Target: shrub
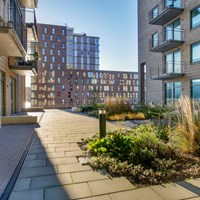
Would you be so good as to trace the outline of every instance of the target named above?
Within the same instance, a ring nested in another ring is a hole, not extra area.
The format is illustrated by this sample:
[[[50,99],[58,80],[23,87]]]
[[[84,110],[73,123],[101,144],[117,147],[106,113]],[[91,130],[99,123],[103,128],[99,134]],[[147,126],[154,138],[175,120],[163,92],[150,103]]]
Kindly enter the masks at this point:
[[[175,140],[178,146],[184,151],[194,153],[199,151],[200,147],[200,104],[191,100],[189,97],[183,96],[177,101],[176,106],[176,108],[177,126],[172,137],[174,141],[172,139],[172,144]],[[180,141],[177,140],[179,139]]]
[[[109,116],[108,117],[107,119],[111,121],[117,121],[132,120],[144,120],[145,118],[144,114],[142,113],[137,113],[130,112],[126,113],[117,114]]]
[[[160,140],[157,138],[155,132],[159,130],[151,125],[140,125],[139,127],[133,130],[120,130],[108,133],[107,137],[102,139],[98,139],[89,142],[87,146],[90,151],[91,155],[104,155],[115,158],[121,161],[127,161],[133,164],[138,164],[151,165],[150,162],[156,158],[168,157],[168,155],[172,155],[172,152],[170,148]]]
[[[163,119],[166,113],[168,113],[172,111],[172,107],[167,106],[162,104],[155,105],[151,103],[148,106],[144,105],[143,107],[143,111],[146,118],[155,119]]]

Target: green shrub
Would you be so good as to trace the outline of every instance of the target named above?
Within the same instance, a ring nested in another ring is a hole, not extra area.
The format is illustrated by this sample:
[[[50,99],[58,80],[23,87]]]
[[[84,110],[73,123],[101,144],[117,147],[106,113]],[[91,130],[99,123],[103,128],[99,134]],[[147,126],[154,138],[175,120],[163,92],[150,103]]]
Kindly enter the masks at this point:
[[[138,164],[151,165],[151,161],[156,158],[160,158],[167,157],[172,154],[171,149],[158,138],[155,133],[158,131],[157,127],[150,125],[140,125],[139,127],[133,130],[120,130],[108,133],[106,137],[102,139],[98,139],[89,142],[87,146],[90,151],[91,155],[96,155],[98,156],[103,154],[104,155],[118,159],[121,161],[127,161],[133,164]]]
[[[144,114],[143,113],[139,113],[127,112],[129,113],[124,113],[112,115],[108,116],[108,117],[107,119],[111,121],[117,121],[132,120],[144,120],[145,118]]]
[[[143,111],[146,118],[153,119],[163,119],[165,117],[166,113],[168,113],[172,111],[172,107],[161,104],[155,105],[151,103],[148,106],[144,105],[143,106]]]

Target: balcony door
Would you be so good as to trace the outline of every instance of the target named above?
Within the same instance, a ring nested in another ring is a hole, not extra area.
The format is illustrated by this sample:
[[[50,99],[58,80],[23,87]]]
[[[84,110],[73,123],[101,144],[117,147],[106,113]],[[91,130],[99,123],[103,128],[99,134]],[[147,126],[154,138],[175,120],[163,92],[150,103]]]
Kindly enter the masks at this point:
[[[181,71],[181,55],[180,50],[178,50],[173,52],[172,52],[165,55],[165,69],[166,73],[180,73]]]
[[[165,41],[172,40],[176,40],[180,41],[181,39],[181,28],[180,19],[177,20],[170,24],[165,27],[164,28],[165,37]]]
[[[10,80],[10,85],[11,99],[11,114],[15,114],[16,112],[16,79],[11,77]]]
[[[0,116],[6,115],[5,114],[5,75],[4,73],[0,71]]]
[[[180,8],[180,2],[181,4],[180,0],[165,0],[165,8],[169,7],[170,6],[177,7],[175,8]]]

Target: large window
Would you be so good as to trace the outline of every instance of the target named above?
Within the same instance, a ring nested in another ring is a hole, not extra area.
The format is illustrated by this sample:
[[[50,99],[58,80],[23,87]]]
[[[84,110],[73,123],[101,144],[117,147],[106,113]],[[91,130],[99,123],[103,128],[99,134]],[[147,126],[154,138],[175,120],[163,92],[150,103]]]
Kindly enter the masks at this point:
[[[181,94],[181,82],[172,82],[170,83],[166,83],[166,102],[167,104],[172,103],[176,100],[180,98]]]
[[[191,63],[200,62],[200,42],[199,42],[192,44],[191,47]]]
[[[200,79],[195,79],[197,80],[192,80],[191,83],[191,95],[194,100],[200,100]]]
[[[191,11],[191,28],[194,28],[200,26],[200,6],[196,8]]]
[[[152,37],[152,46],[153,48],[158,47],[158,32],[157,32],[153,34]]]

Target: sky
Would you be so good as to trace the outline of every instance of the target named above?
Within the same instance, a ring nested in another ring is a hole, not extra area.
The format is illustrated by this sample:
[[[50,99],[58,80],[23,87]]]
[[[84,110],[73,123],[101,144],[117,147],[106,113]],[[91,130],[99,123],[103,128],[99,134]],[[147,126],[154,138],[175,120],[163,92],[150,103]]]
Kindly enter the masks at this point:
[[[39,0],[38,9],[36,10],[38,23],[42,23],[58,25],[64,25],[66,24],[70,27],[74,27],[74,31],[77,33],[85,33],[90,36],[95,36],[100,37],[100,69],[103,70],[132,71],[137,71],[137,64],[138,60],[137,51],[137,0],[56,0]]]

